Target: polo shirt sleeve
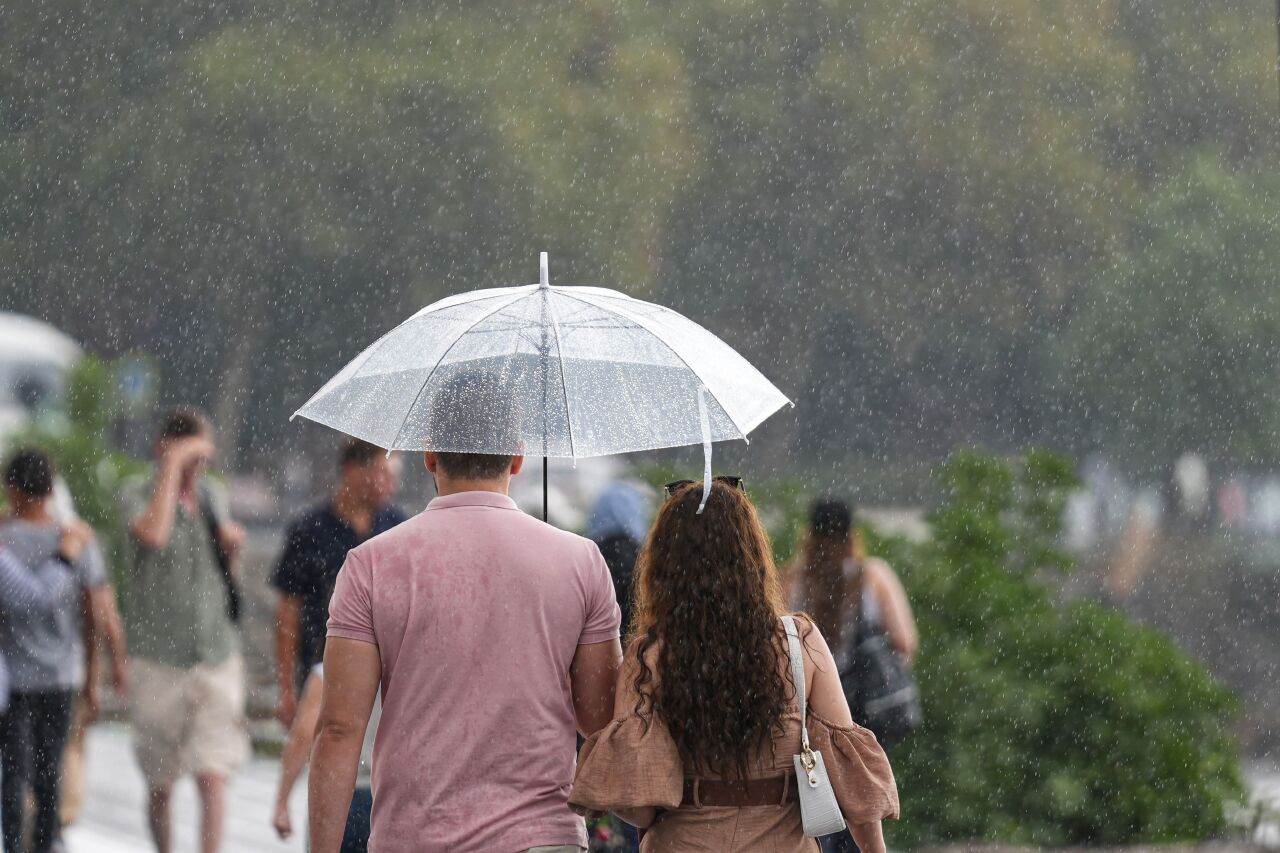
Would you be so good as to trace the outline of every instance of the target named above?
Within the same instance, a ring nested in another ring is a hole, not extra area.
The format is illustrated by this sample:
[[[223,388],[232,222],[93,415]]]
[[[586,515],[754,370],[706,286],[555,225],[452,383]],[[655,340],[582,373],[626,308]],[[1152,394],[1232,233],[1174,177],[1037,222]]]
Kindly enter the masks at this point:
[[[337,577],[333,594],[330,602],[327,632],[328,637],[339,637],[361,641],[377,645],[373,622],[371,590],[371,570],[356,548],[347,554],[343,567]]]
[[[313,541],[312,526],[309,515],[291,525],[288,531],[284,548],[270,580],[272,586],[286,595],[302,597],[309,593],[313,585],[311,566],[311,546]]]
[[[127,532],[135,519],[142,515],[150,501],[151,494],[147,487],[147,482],[140,478],[131,478],[122,484],[119,494],[121,509],[121,516]]]
[[[77,571],[79,580],[82,586],[90,589],[104,586],[108,583],[104,557],[101,549],[97,543],[93,542],[87,546],[77,563]]]
[[[578,644],[585,645],[603,642],[618,638],[620,634],[621,612],[617,602],[613,582],[606,563],[595,543],[588,543],[588,559],[584,581],[586,609],[586,616]]]

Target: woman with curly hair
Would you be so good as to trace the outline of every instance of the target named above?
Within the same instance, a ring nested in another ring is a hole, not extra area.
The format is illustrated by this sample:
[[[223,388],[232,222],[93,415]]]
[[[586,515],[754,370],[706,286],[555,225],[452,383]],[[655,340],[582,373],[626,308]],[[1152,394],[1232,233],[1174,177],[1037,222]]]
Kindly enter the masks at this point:
[[[639,559],[635,581],[635,621],[617,687],[613,722],[584,743],[570,804],[580,811],[611,811],[635,826],[647,827],[641,850],[817,851],[817,841],[803,834],[793,759],[802,750],[799,705],[790,674],[781,591],[767,535],[738,478],[716,478],[704,511],[698,514],[702,483],[672,483]],[[874,735],[852,722],[830,650],[811,620],[800,618],[809,732],[814,750],[821,752],[842,813],[864,853],[885,853],[880,820],[898,817],[897,791],[890,766]]]

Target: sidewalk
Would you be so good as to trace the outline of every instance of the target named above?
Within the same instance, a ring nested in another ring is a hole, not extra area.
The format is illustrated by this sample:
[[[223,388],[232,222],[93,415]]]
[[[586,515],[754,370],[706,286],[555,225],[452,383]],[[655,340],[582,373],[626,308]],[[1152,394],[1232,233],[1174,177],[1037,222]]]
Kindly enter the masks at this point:
[[[88,777],[84,810],[78,822],[66,832],[64,837],[69,853],[135,853],[152,849],[146,828],[144,812],[145,793],[143,780],[133,755],[130,730],[125,724],[111,723],[94,726],[89,732],[87,764]],[[287,842],[279,841],[269,823],[276,789],[278,762],[256,758],[233,778],[228,794],[227,822],[223,850],[227,853],[246,851],[302,851],[306,820],[305,801],[305,776],[295,789],[291,804],[295,835]],[[197,852],[198,805],[193,781],[186,779],[178,784],[174,797],[174,853]]]

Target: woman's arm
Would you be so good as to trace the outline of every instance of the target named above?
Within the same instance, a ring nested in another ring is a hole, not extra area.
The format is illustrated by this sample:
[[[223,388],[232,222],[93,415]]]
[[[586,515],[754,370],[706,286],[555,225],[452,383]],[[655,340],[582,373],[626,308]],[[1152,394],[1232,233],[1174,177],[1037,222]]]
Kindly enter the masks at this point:
[[[850,824],[849,829],[861,853],[886,853],[886,849],[882,831],[882,825],[880,821],[870,823],[856,824]]]
[[[826,640],[816,626],[804,620],[799,621],[802,646],[806,655],[806,677],[808,689],[808,704],[813,713],[839,726],[852,726],[853,722],[834,659]]]
[[[912,663],[918,651],[919,639],[916,624],[904,588],[895,573],[883,560],[867,560],[868,580],[880,605],[883,623],[891,644],[907,664]]]
[[[113,687],[117,694],[122,696],[126,693],[128,684],[126,643],[114,591],[108,583],[89,589],[95,621],[106,640],[111,660]]]
[[[654,821],[658,810],[653,807],[638,807],[636,808],[627,808],[614,810],[614,814],[629,825],[639,828],[648,828]]]
[[[281,774],[278,787],[273,825],[282,839],[292,834],[292,827],[288,809],[289,798],[296,783],[307,763],[314,740],[316,724],[319,716],[323,686],[323,677],[317,673],[312,673],[306,681],[300,701],[281,756]]]

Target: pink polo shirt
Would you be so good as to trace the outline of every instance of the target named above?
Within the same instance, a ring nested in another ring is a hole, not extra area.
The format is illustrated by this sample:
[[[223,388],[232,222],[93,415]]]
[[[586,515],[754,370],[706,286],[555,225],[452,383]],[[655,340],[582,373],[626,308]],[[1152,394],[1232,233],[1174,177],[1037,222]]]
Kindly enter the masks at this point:
[[[467,492],[434,499],[420,515],[350,550],[332,596],[327,634],[376,644],[382,663],[382,715],[374,747],[371,851],[477,851],[509,853],[540,845],[588,844],[583,821],[567,808],[577,749],[568,672],[578,646],[618,638],[620,613],[607,567],[593,542],[545,524],[520,511],[509,497],[489,492]]]

